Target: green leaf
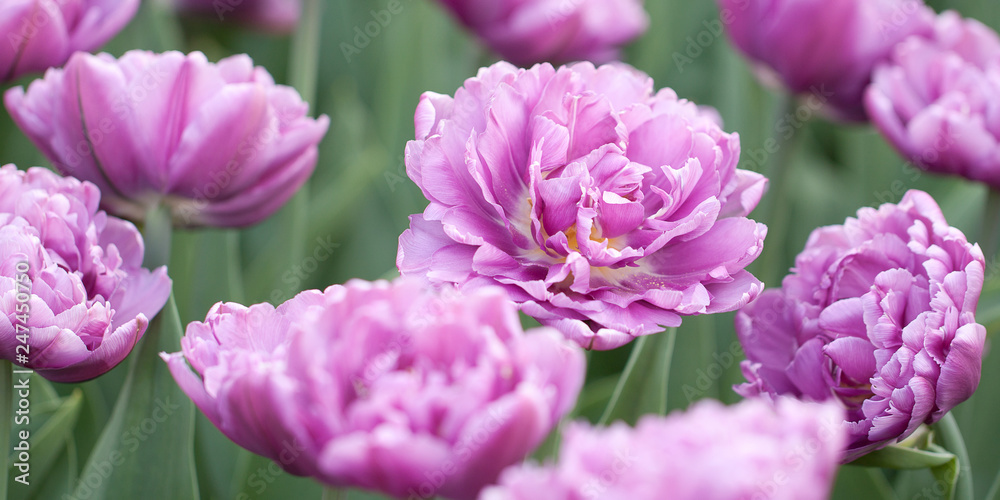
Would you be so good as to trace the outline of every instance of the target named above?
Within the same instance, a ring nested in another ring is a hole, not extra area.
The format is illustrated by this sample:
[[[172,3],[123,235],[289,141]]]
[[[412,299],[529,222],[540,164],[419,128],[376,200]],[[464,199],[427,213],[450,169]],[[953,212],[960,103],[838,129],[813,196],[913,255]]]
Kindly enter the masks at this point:
[[[232,487],[233,493],[229,498],[247,500],[320,499],[322,492],[322,486],[312,478],[294,476],[282,470],[278,464],[267,458],[249,452],[245,450],[241,450],[238,458]]]
[[[841,467],[838,472],[832,498],[855,499],[863,498],[868,499],[895,500],[895,496],[891,486],[881,469],[860,467]]]
[[[165,308],[153,321],[133,356],[126,380],[111,416],[85,466],[73,494],[79,498],[124,498],[150,500],[182,500],[199,498],[193,452],[194,406],[172,378],[166,365],[158,356],[159,351],[177,351],[182,331],[175,302],[172,295]]]
[[[667,331],[641,337],[633,342],[632,352],[622,375],[626,380],[620,380],[601,419],[601,423],[609,423],[620,419],[633,426],[641,415],[649,413],[664,413],[667,407],[666,400],[669,377],[676,333],[672,328]]]
[[[45,481],[50,470],[63,453],[67,444],[71,437],[83,404],[83,392],[76,388],[69,397],[63,398],[57,397],[49,384],[39,377],[33,377],[32,388],[48,396],[56,396],[46,401],[59,403],[57,407],[38,429],[30,431],[30,467],[27,486],[15,482],[10,489],[12,499],[31,498]],[[35,419],[46,410],[42,401],[36,401],[40,407],[38,413],[32,412]],[[12,459],[10,476],[15,478],[20,472],[13,465]]]
[[[900,470],[929,468],[942,466],[950,462],[956,461],[956,456],[945,451],[937,452],[897,446],[889,446],[868,454],[852,462],[851,465],[856,465],[872,467],[881,467]]]
[[[935,491],[937,486],[943,486],[945,491],[942,497],[947,500],[953,500],[955,497],[957,483],[960,469],[957,457],[953,455],[953,459],[939,466],[931,468],[931,471],[938,483],[935,486]]]

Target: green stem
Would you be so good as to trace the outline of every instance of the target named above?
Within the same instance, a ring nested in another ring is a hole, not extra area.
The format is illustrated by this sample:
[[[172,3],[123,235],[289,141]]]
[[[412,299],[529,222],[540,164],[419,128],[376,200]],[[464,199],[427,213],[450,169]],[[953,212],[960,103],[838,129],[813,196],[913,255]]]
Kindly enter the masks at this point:
[[[866,467],[867,472],[880,497],[886,500],[896,500],[896,495],[891,485],[887,479],[881,468]]]
[[[557,424],[556,433],[554,437],[549,457],[553,463],[558,461],[563,431],[567,423],[576,418],[581,407],[579,399],[574,406]],[[584,350],[585,360],[585,366],[591,366],[592,350]]]
[[[155,33],[155,38],[157,46],[154,48],[159,52],[164,52],[170,50],[179,50],[184,51],[183,43],[184,39],[183,31],[177,17],[175,9],[167,2],[154,1],[150,2],[143,2],[142,8],[148,9],[148,16],[152,22],[145,23],[146,26],[150,26]]]
[[[558,423],[556,427],[556,433],[552,443],[551,454],[550,452],[549,457],[553,463],[558,461],[561,443],[561,438],[565,428],[566,424],[570,421],[573,416],[573,412],[571,410],[570,414],[565,415]]]
[[[610,399],[606,408],[599,420],[597,425],[603,425],[607,424],[613,412],[633,370],[641,354],[649,336],[642,336],[637,339]]]
[[[801,130],[795,130],[793,135],[785,141],[776,133],[767,141],[778,148],[769,159],[765,175],[769,183],[766,199],[759,219],[768,226],[767,241],[761,256],[761,269],[760,278],[767,284],[773,286],[779,285],[787,270],[782,267],[791,211],[788,205],[790,165],[795,149],[795,137],[801,134]],[[775,123],[783,117],[796,112],[796,101],[794,96],[785,95],[777,108],[779,114],[775,119]]]
[[[939,433],[943,447],[957,456],[960,470],[955,488],[955,500],[972,500],[974,496],[973,481],[971,464],[966,445],[956,421],[952,413],[948,412],[934,426]]]
[[[998,500],[1000,497],[1000,469],[998,472],[984,500]]]
[[[306,102],[313,102],[316,96],[316,87],[322,28],[322,9],[324,0],[304,0],[303,5],[302,20],[295,34],[291,45],[289,74],[290,84],[295,87]]]
[[[169,264],[172,234],[172,223],[170,209],[164,205],[156,205],[147,212],[143,226],[143,236],[145,247],[145,254],[143,263],[145,267],[152,269]]]
[[[980,243],[988,264],[992,263],[997,256],[998,247],[1000,236],[1000,190],[989,188],[985,209],[982,218],[982,228],[980,234]]]
[[[300,26],[296,32],[291,45],[289,75],[290,84],[297,89],[303,100],[312,104],[314,114],[322,30],[322,13],[324,0],[304,0]],[[291,211],[289,250],[290,262],[294,265],[301,261],[305,251],[304,240],[307,230],[307,213],[309,208],[308,181],[290,201]]]
[[[245,303],[245,288],[243,279],[242,258],[240,243],[240,232],[237,230],[231,230],[225,235],[227,251],[228,282],[229,294],[228,300],[239,303]]]
[[[11,452],[10,439],[12,423],[14,418],[13,409],[13,379],[12,374],[13,366],[11,362],[4,360],[0,362],[0,415],[3,419],[0,423],[0,452],[5,457],[9,457]],[[0,499],[6,500],[8,496],[8,481],[10,466],[9,460],[5,460],[0,475]]]
[[[323,490],[321,500],[347,500],[347,494],[346,490],[329,487],[324,487]]]
[[[660,391],[661,397],[658,409],[658,414],[663,415],[667,414],[668,404],[668,395],[670,371],[671,367],[677,331],[677,327],[671,327],[664,332],[656,335],[663,335],[665,344],[664,350],[660,364],[661,389]]]

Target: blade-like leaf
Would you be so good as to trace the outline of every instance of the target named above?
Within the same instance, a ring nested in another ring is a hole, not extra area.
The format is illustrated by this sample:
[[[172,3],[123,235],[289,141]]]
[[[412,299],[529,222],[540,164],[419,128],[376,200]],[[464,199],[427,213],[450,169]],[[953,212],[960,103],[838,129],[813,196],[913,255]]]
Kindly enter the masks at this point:
[[[149,500],[176,500],[199,499],[193,451],[194,406],[181,390],[158,355],[159,351],[176,351],[182,331],[175,302],[172,295],[165,308],[151,323],[132,360],[127,378],[111,416],[78,481],[74,494],[77,498],[131,498]]]
[[[83,392],[79,389],[75,389],[71,395],[65,398],[58,398],[48,401],[56,401],[60,403],[56,409],[41,425],[39,429],[31,432],[30,474],[28,485],[14,483],[10,490],[12,499],[31,498],[45,481],[52,467],[64,452],[67,442],[71,437],[83,404]],[[46,393],[46,387],[51,395],[55,395],[48,383],[38,377],[30,382],[37,385],[39,392]],[[12,466],[11,477],[17,476],[20,472]]]
[[[930,468],[943,466],[957,459],[954,455],[945,451],[932,451],[896,446],[889,446],[868,454],[852,462],[851,465],[856,465],[874,467],[881,467],[900,470]]]
[[[931,468],[933,474],[938,483],[934,486],[942,486],[945,491],[941,498],[948,500],[952,500],[955,498],[956,486],[959,474],[959,463],[956,457],[951,460],[939,466]]]

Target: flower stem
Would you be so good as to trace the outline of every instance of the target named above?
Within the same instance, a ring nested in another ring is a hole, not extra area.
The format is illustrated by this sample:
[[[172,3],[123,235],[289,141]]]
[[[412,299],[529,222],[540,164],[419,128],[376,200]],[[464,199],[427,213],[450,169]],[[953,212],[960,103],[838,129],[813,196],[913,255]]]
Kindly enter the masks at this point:
[[[645,335],[638,338],[619,378],[608,404],[598,422],[598,426],[607,424],[617,404],[620,397],[626,386],[630,376],[641,354],[649,336]]]
[[[145,24],[151,27],[154,33],[156,46],[152,47],[158,52],[164,52],[170,50],[177,50],[184,51],[184,37],[183,30],[178,20],[174,7],[165,2],[156,1],[152,2],[143,2],[142,9],[148,9],[147,17],[152,21]]]
[[[791,211],[788,202],[789,195],[788,178],[790,174],[790,165],[795,149],[795,137],[801,134],[801,130],[795,130],[793,135],[785,140],[776,133],[769,140],[778,148],[770,158],[765,173],[769,183],[767,201],[762,208],[759,220],[768,225],[767,241],[761,256],[761,271],[760,276],[765,283],[772,286],[780,285],[780,281],[786,272],[782,269],[782,265]],[[785,95],[777,107],[779,115],[775,119],[775,123],[783,117],[796,112],[796,98],[791,95]]]
[[[658,414],[663,415],[667,414],[668,404],[668,395],[670,371],[672,362],[677,331],[677,327],[671,327],[664,332],[656,335],[661,335],[665,336],[663,339],[665,346],[661,355],[662,357],[659,364],[661,388],[660,393],[661,394],[658,410]]]
[[[322,22],[322,14],[323,0],[304,0],[303,5],[303,11],[301,24],[295,33],[291,46],[289,73],[290,84],[299,92],[303,100],[310,103],[314,101],[316,93]]]
[[[984,212],[982,218],[982,228],[980,234],[980,244],[988,264],[993,262],[997,255],[998,247],[998,239],[1000,239],[1000,190],[992,188],[989,189]]]
[[[0,422],[0,452],[6,457],[11,452],[10,441],[12,422],[14,418],[12,401],[13,397],[12,385],[13,381],[12,374],[13,366],[11,362],[3,360],[0,363],[0,416],[2,416],[2,422]],[[6,459],[2,465],[2,472],[0,472],[0,500],[6,500],[8,496],[8,481],[10,465]]]
[[[172,223],[170,209],[165,205],[156,205],[147,212],[143,226],[143,236],[145,248],[145,252],[143,264],[146,268],[152,269],[169,264],[170,259],[172,228]]]
[[[324,487],[323,490],[321,500],[347,500],[347,494],[346,490],[329,487]]]
[[[952,413],[948,412],[933,426],[940,434],[944,448],[957,456],[960,469],[955,487],[955,500],[973,500],[973,481],[971,464],[967,448],[957,423]]]
[[[318,64],[321,41],[322,11],[324,0],[304,0],[300,26],[295,33],[291,45],[289,75],[289,83],[297,89],[304,101],[310,103],[314,114],[318,72]],[[307,213],[309,208],[308,181],[291,200],[289,254],[292,264],[298,263],[304,255],[304,240],[307,230]]]
[[[998,472],[990,488],[990,489],[986,495],[985,500],[996,500],[1000,499],[1000,469]]]
[[[242,257],[240,243],[240,237],[241,233],[237,230],[231,230],[225,235],[227,251],[227,267],[229,295],[228,300],[239,303],[245,303],[245,290],[243,278],[242,261]]]
[[[866,467],[868,474],[880,497],[886,500],[895,500],[896,496],[882,469],[871,467]]]

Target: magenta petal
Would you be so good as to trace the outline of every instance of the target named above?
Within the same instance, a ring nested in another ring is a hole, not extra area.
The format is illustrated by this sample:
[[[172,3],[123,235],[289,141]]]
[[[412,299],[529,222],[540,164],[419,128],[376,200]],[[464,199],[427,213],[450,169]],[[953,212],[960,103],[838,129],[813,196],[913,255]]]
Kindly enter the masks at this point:
[[[600,229],[601,238],[613,238],[624,235],[636,229],[644,218],[643,208],[641,204],[629,201],[622,197],[606,191],[599,203],[599,210],[600,214],[597,219]]]
[[[864,384],[868,382],[875,370],[874,346],[866,339],[855,337],[840,337],[825,346],[824,353],[842,370],[844,375],[850,378],[854,384]]]
[[[207,393],[201,380],[189,367],[182,352],[178,352],[170,354],[160,352],[160,357],[167,363],[172,376],[184,392],[215,426],[219,426],[221,422],[213,400]]]
[[[531,391],[523,391],[505,397],[469,421],[458,438],[459,443],[480,443],[474,459],[463,466],[465,473],[460,480],[441,489],[442,496],[459,499],[474,499],[483,485],[494,482],[506,464],[523,461],[535,445],[545,438],[545,430],[548,426],[549,415],[538,414],[539,403],[531,399],[542,397],[539,393]]]
[[[143,315],[139,316],[122,325],[105,337],[98,348],[92,352],[85,360],[54,370],[37,369],[41,374],[51,381],[60,382],[82,382],[93,378],[110,370],[119,364],[132,350],[145,331],[148,325],[148,321]],[[52,349],[39,353],[37,360],[48,358],[47,362],[52,362]]]
[[[762,175],[752,171],[738,170],[735,176],[735,184],[734,191],[728,194],[725,203],[720,212],[720,217],[740,217],[749,215],[756,207],[767,189],[769,180]]]
[[[982,360],[986,331],[982,325],[972,323],[961,326],[956,332],[947,357],[941,368],[940,378],[938,379],[936,404],[939,410],[934,415],[935,420],[959,403],[969,398],[978,386],[980,380]]]
[[[817,371],[815,367],[825,365],[823,351],[824,347],[818,339],[813,339],[803,344],[797,351],[787,370],[788,377],[797,388],[806,398],[816,401],[822,401],[830,397],[827,376],[823,372]]]
[[[409,272],[428,268],[435,251],[441,246],[453,244],[451,240],[447,238],[439,221],[426,221],[423,215],[410,215],[411,228],[403,232],[400,237],[397,265],[401,273],[405,274]]]
[[[791,302],[787,300],[780,290],[771,289],[763,292],[756,301],[736,313],[735,325],[737,334],[746,354],[748,360],[762,363],[766,366],[783,368],[791,362],[797,348],[795,344],[797,326],[793,322],[790,312]]]
[[[831,332],[837,336],[850,336],[868,340],[867,329],[864,318],[864,311],[861,298],[856,297],[838,300],[829,306],[820,314],[819,325],[823,329]]]

